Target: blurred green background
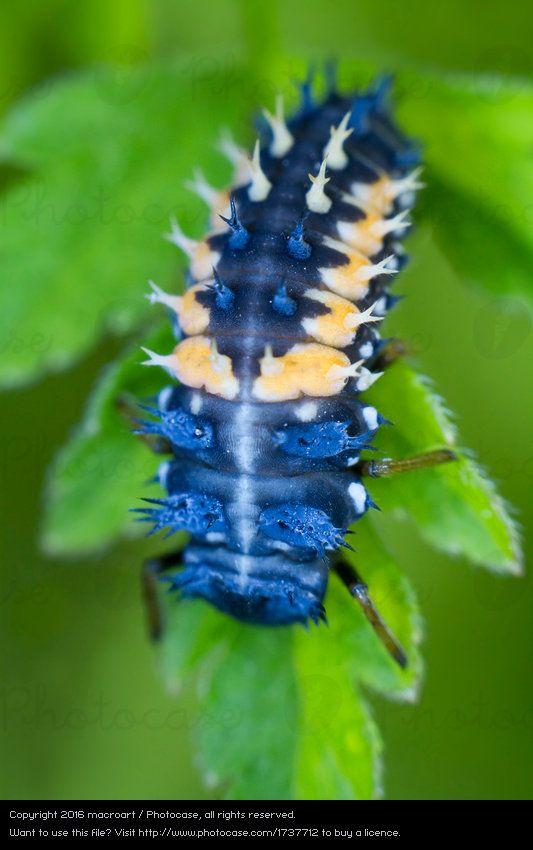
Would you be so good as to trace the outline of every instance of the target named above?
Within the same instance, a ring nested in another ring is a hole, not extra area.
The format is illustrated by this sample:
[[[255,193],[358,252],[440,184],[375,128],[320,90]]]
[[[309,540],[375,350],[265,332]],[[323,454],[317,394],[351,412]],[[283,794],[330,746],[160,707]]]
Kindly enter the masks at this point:
[[[120,348],[110,340],[72,370],[3,396],[2,455],[2,596],[3,664],[1,703],[3,796],[9,798],[208,798],[196,769],[188,734],[196,722],[210,723],[209,717],[196,718],[186,693],[175,697],[163,692],[144,631],[138,584],[139,543],[123,544],[105,556],[79,562],[51,561],[39,552],[38,536],[46,468],[80,417],[92,383],[101,368]],[[252,15],[253,1],[104,0],[28,2],[5,2],[0,37],[0,108],[4,111],[33,84],[57,74],[103,62],[117,65],[117,73],[157,57],[189,56],[208,61],[220,57],[265,64],[272,49],[308,59],[331,55],[372,60],[389,69],[453,70],[530,76],[533,64],[530,41],[533,18],[530,4],[452,0],[428,2],[288,0],[265,10],[259,32]],[[385,743],[385,787],[389,798],[529,798],[533,790],[533,694],[530,578],[500,578],[439,554],[422,544],[414,529],[387,518],[390,539],[419,596],[427,631],[423,648],[428,673],[418,705],[397,705],[371,697]],[[416,343],[419,361],[458,416],[462,437],[490,470],[505,497],[517,507],[526,535],[533,522],[530,498],[533,458],[530,436],[531,393],[527,391],[533,345],[531,319],[523,303],[513,295],[497,300],[476,290],[451,267],[434,244],[430,226],[420,228],[408,246],[416,269],[426,269],[427,276],[405,274],[402,290],[410,295],[395,319],[395,329]]]

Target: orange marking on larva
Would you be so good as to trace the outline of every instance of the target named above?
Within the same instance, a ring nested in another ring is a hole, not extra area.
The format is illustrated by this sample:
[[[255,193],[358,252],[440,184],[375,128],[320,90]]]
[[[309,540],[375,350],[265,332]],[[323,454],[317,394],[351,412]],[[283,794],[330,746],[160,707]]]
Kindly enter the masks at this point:
[[[360,252],[345,243],[325,236],[323,244],[337,251],[348,259],[347,263],[333,267],[323,267],[319,269],[322,281],[334,292],[352,301],[358,301],[366,296],[368,292],[368,282],[378,275],[395,273],[396,269],[390,269],[387,264],[392,258],[388,257],[378,263],[373,264],[370,259]]]
[[[344,196],[346,201],[355,205],[368,213],[373,213],[379,216],[386,216],[391,214],[395,200],[405,193],[413,193],[425,186],[419,179],[422,168],[417,168],[402,178],[394,179],[383,173],[374,183],[353,183],[350,188],[350,193]]]
[[[207,284],[197,284],[187,289],[181,299],[177,309],[180,325],[185,334],[191,335],[200,334],[207,329],[210,319],[210,312],[209,308],[201,304],[196,298],[196,294],[207,289]]]
[[[388,215],[392,211],[393,205],[397,192],[396,182],[386,175],[384,175],[372,184],[362,183],[354,183],[351,187],[351,197],[357,206],[359,206],[368,213],[373,213],[378,216]]]
[[[221,215],[228,217],[230,216],[230,193],[226,190],[221,190],[213,197],[213,201],[210,205],[210,222],[213,232],[218,233],[226,231],[228,228],[227,224],[221,219]]]
[[[341,240],[368,257],[375,255],[381,250],[383,243],[383,238],[375,234],[375,225],[382,221],[382,216],[370,213],[357,222],[341,221],[337,224],[337,229]]]
[[[333,348],[315,343],[295,344],[287,353],[279,357],[274,357],[269,349],[260,360],[261,375],[254,380],[253,395],[264,402],[276,402],[295,399],[301,396],[318,397],[336,395],[343,389],[349,376],[345,378],[343,370],[350,368],[349,357]]]
[[[233,374],[232,363],[231,359],[227,356],[219,354],[210,339],[204,336],[195,336],[186,339],[179,343],[167,360],[167,368],[171,369],[180,382],[190,387],[197,388],[205,388],[208,393],[230,399],[235,399],[239,389],[239,383]]]
[[[378,253],[382,250],[385,236],[389,233],[405,229],[408,225],[407,219],[408,211],[404,211],[391,218],[384,218],[380,215],[369,213],[362,219],[356,222],[342,221],[338,222],[337,229],[341,240],[369,257]]]
[[[197,281],[201,281],[212,277],[213,271],[217,264],[220,258],[220,254],[212,249],[206,240],[198,242],[191,254],[190,263],[190,272],[193,279]]]
[[[302,325],[306,332],[320,343],[337,348],[344,348],[353,342],[358,318],[360,312],[356,306],[349,301],[327,290],[321,290],[314,288],[308,290],[304,293],[305,297],[317,301],[329,309],[328,313],[302,319]]]

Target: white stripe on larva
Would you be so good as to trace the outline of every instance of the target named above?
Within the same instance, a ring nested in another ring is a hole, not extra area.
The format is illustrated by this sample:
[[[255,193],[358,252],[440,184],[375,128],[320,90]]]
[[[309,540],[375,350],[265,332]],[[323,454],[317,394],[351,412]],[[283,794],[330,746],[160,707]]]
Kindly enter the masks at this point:
[[[167,406],[171,396],[173,389],[170,385],[161,390],[158,396],[158,405],[159,409],[163,412],[167,410]]]
[[[346,466],[349,467],[353,466],[359,461],[359,457],[357,454],[356,456],[352,456],[347,458],[346,461]]]
[[[316,417],[318,408],[316,402],[305,402],[295,407],[295,415],[303,422],[307,422],[312,420]]]
[[[202,405],[202,398],[199,393],[193,393],[191,397],[190,406],[190,410],[195,416],[200,412]]]
[[[376,408],[371,406],[367,406],[362,409],[362,414],[366,424],[369,430],[373,430],[377,429],[378,425],[378,416]]]
[[[236,482],[236,492],[235,503],[237,522],[237,529],[243,557],[236,559],[240,575],[243,580],[248,572],[252,561],[248,556],[256,531],[251,515],[252,509],[252,490],[250,474],[254,471],[253,461],[255,454],[255,447],[253,437],[253,428],[251,419],[252,409],[251,405],[246,402],[241,402],[237,405],[235,421],[235,432],[236,458],[240,473]]]
[[[365,359],[369,358],[373,352],[373,346],[371,342],[367,341],[362,345],[360,346],[359,351],[360,356]]]
[[[169,461],[165,461],[159,465],[157,477],[161,486],[166,487],[168,474],[170,469],[171,465]]]

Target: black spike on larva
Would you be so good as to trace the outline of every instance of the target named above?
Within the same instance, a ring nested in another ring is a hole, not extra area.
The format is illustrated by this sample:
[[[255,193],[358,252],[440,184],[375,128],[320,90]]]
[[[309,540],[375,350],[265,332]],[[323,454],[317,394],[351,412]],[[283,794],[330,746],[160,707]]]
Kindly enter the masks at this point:
[[[287,293],[287,289],[285,283],[281,282],[273,298],[273,309],[280,314],[286,316],[293,316],[297,309],[297,303]]]
[[[336,93],[337,87],[338,61],[334,58],[328,58],[324,64],[324,75],[326,86],[326,92],[328,97],[333,95]]]
[[[385,112],[388,107],[391,90],[394,78],[392,74],[388,73],[379,76],[374,80],[367,93],[373,100],[373,107],[376,112]]]
[[[232,193],[230,197],[230,208],[231,214],[229,218],[228,218],[219,213],[220,218],[229,225],[233,232],[229,240],[230,247],[234,249],[241,249],[245,247],[249,240],[249,234],[247,230],[241,222],[238,216],[234,194]]]
[[[297,116],[300,118],[308,114],[314,110],[316,104],[313,98],[313,94],[312,90],[315,71],[314,65],[310,64],[306,76],[304,80],[296,83],[300,94],[300,108]]]
[[[308,258],[311,254],[311,246],[304,240],[304,226],[305,216],[302,216],[289,235],[287,244],[289,253],[294,259],[303,260]]]
[[[215,292],[215,305],[221,309],[228,310],[234,299],[234,293],[220,278],[215,268],[213,268],[213,275],[214,279],[209,288]]]

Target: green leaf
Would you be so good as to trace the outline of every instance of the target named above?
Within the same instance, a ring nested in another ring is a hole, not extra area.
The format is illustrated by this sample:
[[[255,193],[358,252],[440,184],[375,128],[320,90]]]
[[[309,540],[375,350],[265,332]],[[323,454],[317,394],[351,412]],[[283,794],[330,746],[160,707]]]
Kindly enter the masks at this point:
[[[426,539],[433,545],[453,555],[463,554],[475,563],[488,567],[498,572],[521,573],[521,557],[517,528],[496,488],[468,453],[458,446],[456,429],[441,399],[432,391],[431,383],[404,364],[399,364],[369,392],[369,397],[383,415],[394,420],[394,427],[382,429],[376,443],[386,456],[400,458],[446,446],[456,449],[458,456],[457,462],[371,482],[370,490],[382,509],[412,516]]]
[[[425,81],[411,74],[403,74],[398,82],[401,92],[399,113],[403,125],[422,141],[429,194],[426,205],[435,229],[442,231],[440,239],[443,249],[454,259],[465,260],[464,272],[499,292],[520,286],[531,292],[530,278],[526,276],[533,249],[531,222],[531,200],[533,189],[532,151],[533,147],[533,88],[525,80],[511,80],[495,75],[488,77],[451,76],[440,78],[429,75]],[[498,274],[501,278],[499,288],[496,283]],[[440,208],[439,195],[445,206]]]
[[[4,154],[21,167],[35,169],[37,176],[11,189],[7,211],[8,250],[17,297],[4,313],[5,327],[23,335],[7,348],[4,380],[25,379],[68,362],[95,340],[103,327],[127,332],[145,315],[139,293],[149,275],[167,285],[174,260],[159,238],[162,221],[117,222],[54,220],[57,209],[71,211],[72,198],[91,197],[95,176],[124,203],[160,204],[166,214],[180,202],[189,211],[192,230],[205,212],[180,194],[167,176],[177,177],[193,161],[217,117],[248,107],[239,76],[233,76],[217,91],[219,77],[199,80],[205,96],[192,129],[169,110],[170,90],[190,96],[195,86],[168,68],[128,75],[122,86],[105,74],[92,87],[80,78],[56,88],[46,106],[35,103],[10,117],[4,137]],[[400,670],[388,655],[354,601],[333,575],[326,599],[329,629],[261,629],[240,624],[201,604],[162,597],[167,632],[158,657],[162,675],[172,691],[193,678],[197,686],[198,718],[193,726],[207,781],[230,798],[374,798],[381,794],[381,740],[361,691],[365,688],[395,699],[415,699],[422,666],[418,650],[422,627],[413,594],[368,516],[357,528],[356,552],[348,555],[369,586],[372,598],[409,656],[409,668]],[[90,404],[84,423],[58,460],[50,480],[45,545],[60,555],[98,550],[119,535],[137,533],[128,510],[158,463],[134,437],[117,407],[118,397],[146,397],[162,387],[161,373],[139,369],[140,356],[136,350],[106,372]],[[519,572],[520,557],[516,531],[499,496],[467,453],[454,464],[370,484],[371,492],[384,508],[410,515],[430,542],[450,553],[462,553],[501,572]],[[459,202],[462,218],[450,254],[474,280],[484,280],[495,291],[518,289],[526,282],[519,266],[527,255],[524,229],[504,220],[491,195],[478,199],[464,163],[457,163],[457,134],[450,133],[450,159],[437,152],[434,128],[428,155],[437,177],[429,201],[441,198],[443,221],[433,221],[445,249],[455,233],[450,209]],[[456,447],[457,437],[448,415],[425,381],[402,364],[372,389],[371,397],[380,411],[398,424],[379,433],[379,447],[398,458],[447,445]],[[15,262],[9,252],[28,239],[27,202],[23,192],[44,174],[54,202],[45,214],[38,210],[35,254]],[[427,95],[434,122],[462,107],[471,95],[439,82]],[[507,137],[489,109],[478,101],[486,132],[493,128],[492,155],[524,157],[524,146]],[[512,167],[497,165],[496,189],[514,191]],[[484,253],[472,245],[483,226],[487,235],[499,227],[501,234]],[[147,345],[163,352],[171,346],[169,332],[159,330]],[[463,157],[474,162],[478,135],[468,134]],[[24,343],[37,328],[44,334],[39,353]],[[65,133],[64,110],[77,98],[69,131]],[[27,276],[29,299],[19,296],[18,275]],[[69,267],[76,270],[76,287],[64,290]],[[498,288],[495,267],[506,263],[506,276]],[[58,166],[53,155],[61,143],[65,158]],[[519,106],[512,113],[516,131],[523,116]],[[411,110],[418,96],[405,92],[405,102]],[[92,274],[99,268],[103,275],[101,288]],[[212,175],[222,166],[211,160]],[[184,150],[174,153],[176,138]],[[109,145],[109,126],[115,133]]]
[[[48,371],[64,368],[90,348],[104,331],[124,334],[136,327],[147,313],[143,295],[148,277],[167,284],[183,261],[175,247],[162,239],[171,215],[177,215],[186,232],[201,235],[205,225],[206,207],[182,185],[195,166],[205,165],[212,179],[227,183],[229,166],[212,146],[222,126],[231,125],[240,112],[240,126],[247,126],[249,101],[243,78],[229,67],[216,76],[197,64],[123,72],[100,69],[69,77],[23,100],[8,116],[0,132],[0,156],[4,163],[28,173],[3,194],[1,260],[4,276],[9,283],[0,294],[0,384],[7,386],[32,380]]]
[[[420,210],[416,219],[428,219],[435,240],[461,279],[488,290],[498,297],[512,295],[533,297],[530,269],[533,255],[514,234],[504,229],[494,216],[490,214],[482,204],[477,203],[468,195],[440,182],[436,175],[430,175],[426,190],[422,193]]]
[[[240,624],[198,602],[180,601],[162,594],[167,629],[158,660],[168,687],[175,692],[194,675],[198,690],[199,714],[194,730],[207,782],[220,788],[227,797],[242,799],[289,799],[294,798],[367,799],[381,794],[381,741],[357,682],[396,699],[414,699],[422,668],[419,655],[420,620],[411,590],[369,524],[364,525],[357,537],[358,560],[374,600],[406,649],[411,665],[401,671],[384,650],[355,602],[333,576],[326,600],[329,627],[264,629]]]
[[[58,455],[50,473],[46,497],[45,523],[42,538],[44,548],[51,554],[70,555],[97,551],[122,534],[129,536],[135,533],[136,527],[129,509],[135,506],[135,499],[145,494],[145,483],[154,476],[157,460],[132,433],[132,423],[122,413],[117,402],[124,397],[139,400],[145,399],[162,388],[161,375],[155,370],[141,368],[142,353],[137,346],[126,358],[106,368],[96,387],[82,422],[67,445]],[[146,343],[162,350],[170,350],[172,344],[169,330],[166,325]]]

